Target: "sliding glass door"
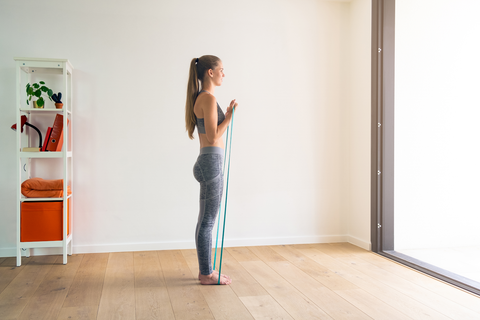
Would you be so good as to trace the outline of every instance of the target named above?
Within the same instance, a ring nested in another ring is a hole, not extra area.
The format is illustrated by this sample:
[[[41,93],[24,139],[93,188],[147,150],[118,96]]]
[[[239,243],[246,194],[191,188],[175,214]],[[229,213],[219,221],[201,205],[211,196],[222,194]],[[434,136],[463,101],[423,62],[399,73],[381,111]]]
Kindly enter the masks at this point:
[[[375,178],[375,211],[373,216],[378,228],[372,237],[378,244],[376,251],[402,261],[475,292],[480,292],[480,205],[480,142],[480,76],[480,24],[477,17],[480,10],[480,0],[382,0],[373,3],[376,14],[376,34],[377,56],[373,60],[377,68],[374,92],[377,97],[373,110],[376,114],[377,126],[372,142],[375,146],[375,165],[378,169]]]

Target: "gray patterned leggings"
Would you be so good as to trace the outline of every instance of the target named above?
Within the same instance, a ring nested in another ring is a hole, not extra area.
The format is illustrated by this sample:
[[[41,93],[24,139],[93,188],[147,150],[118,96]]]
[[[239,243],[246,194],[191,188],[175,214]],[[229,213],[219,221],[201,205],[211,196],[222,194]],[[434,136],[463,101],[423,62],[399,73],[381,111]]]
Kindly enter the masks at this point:
[[[212,247],[212,231],[219,211],[223,190],[223,178],[222,167],[224,155],[224,149],[217,147],[205,147],[200,150],[200,154],[194,166],[193,171],[195,179],[200,183],[200,207],[197,225],[195,235],[196,246],[200,272],[203,275],[209,275],[213,272],[211,259]]]

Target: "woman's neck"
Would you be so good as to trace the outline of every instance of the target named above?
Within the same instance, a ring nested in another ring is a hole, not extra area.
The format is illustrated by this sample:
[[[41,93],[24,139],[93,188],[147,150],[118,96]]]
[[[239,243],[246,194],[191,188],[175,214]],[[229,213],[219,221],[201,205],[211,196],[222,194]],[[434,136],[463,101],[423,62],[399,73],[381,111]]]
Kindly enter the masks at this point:
[[[210,83],[206,83],[202,84],[202,86],[201,90],[204,90],[208,92],[213,95],[214,95],[215,89],[215,85],[213,83],[209,82]]]

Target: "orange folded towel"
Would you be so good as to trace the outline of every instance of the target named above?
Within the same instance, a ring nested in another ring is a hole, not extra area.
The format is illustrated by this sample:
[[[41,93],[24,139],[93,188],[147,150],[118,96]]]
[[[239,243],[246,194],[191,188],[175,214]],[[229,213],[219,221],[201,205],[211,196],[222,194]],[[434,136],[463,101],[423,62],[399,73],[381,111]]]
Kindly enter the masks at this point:
[[[24,196],[30,198],[59,198],[63,197],[63,179],[53,180],[45,180],[41,178],[34,178],[26,180],[22,183],[21,187],[21,191]],[[68,194],[71,194],[70,186],[67,186],[67,190]]]

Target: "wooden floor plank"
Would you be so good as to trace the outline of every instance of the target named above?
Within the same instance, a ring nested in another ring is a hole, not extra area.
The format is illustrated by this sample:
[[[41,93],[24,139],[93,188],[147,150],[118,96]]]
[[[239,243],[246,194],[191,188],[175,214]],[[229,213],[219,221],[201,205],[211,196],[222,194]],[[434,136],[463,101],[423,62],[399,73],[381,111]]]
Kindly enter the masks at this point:
[[[448,318],[443,314],[435,310],[435,308],[431,308],[404,294],[393,287],[380,281],[377,277],[367,275],[339,260],[342,257],[348,257],[348,255],[342,254],[337,255],[338,260],[316,249],[303,249],[297,250],[290,247],[294,250],[304,254],[313,260],[323,265],[370,294],[404,314],[413,319],[440,319],[447,320]]]
[[[374,277],[391,287],[426,306],[436,310],[446,316],[452,319],[463,319],[474,318],[479,315],[475,312],[454,302],[418,285],[413,282],[404,279],[394,274],[356,257],[344,257],[336,259],[355,266],[355,269],[371,277]]]
[[[350,289],[346,290],[336,290],[335,292],[357,308],[361,310],[373,319],[378,320],[401,320],[412,319],[405,314],[394,308],[362,289]]]
[[[230,253],[229,249],[224,250],[224,254],[225,260],[223,263],[225,270],[228,270],[228,276],[230,276],[232,280],[232,284],[230,286],[235,293],[239,297],[263,296],[268,295],[267,291],[250,275]]]
[[[202,294],[198,285],[198,279],[193,277],[191,272],[180,250],[173,250],[171,251],[161,251],[157,252],[164,275],[173,310],[175,315],[175,319],[180,320],[214,319],[213,315],[210,310]]]
[[[136,319],[162,319],[166,320],[175,319],[162,270],[158,257],[157,252],[151,251],[149,252],[135,252],[134,255],[136,311]]]
[[[95,306],[85,306],[81,307],[62,307],[57,318],[57,320],[93,320],[97,319],[98,307],[99,306],[93,307]]]
[[[261,261],[261,259],[252,252],[249,248],[245,247],[235,247],[231,248],[227,248],[226,250],[234,257],[236,261],[240,262],[251,261]]]
[[[64,302],[66,296],[80,264],[83,258],[83,255],[73,255],[68,258],[68,263],[64,265],[62,256],[57,256],[56,261],[44,278],[40,285],[31,298],[18,319],[20,320],[27,319],[43,319],[48,320],[57,318]]]
[[[269,247],[254,247],[250,249],[280,275],[317,305],[334,319],[362,319],[366,320],[371,318],[340,296],[311,277],[309,275],[277,253]]]
[[[68,292],[61,310],[58,319],[96,319],[101,298],[109,254],[107,253],[96,253],[92,254],[84,254],[83,258]]]
[[[287,259],[273,250],[272,247],[274,246],[257,246],[253,247],[248,248],[255,256],[259,258],[263,261],[267,263],[270,262],[280,262],[287,261]]]
[[[247,261],[239,263],[265,288],[265,290],[295,319],[333,319],[319,308],[310,300],[304,295],[297,290],[290,284],[262,261]]]
[[[342,246],[352,253],[352,255],[364,254],[368,254],[373,253],[373,252],[359,247],[350,243],[342,243]]]
[[[227,320],[234,319],[242,320],[253,319],[253,318],[245,306],[233,290],[230,285],[217,285],[203,286],[198,281],[198,285],[213,315],[216,320],[224,319]],[[197,278],[199,271],[197,255],[195,250],[182,250],[182,253],[191,271],[193,278]],[[222,262],[222,274],[226,274],[230,276],[230,271],[227,262],[228,259],[224,251]],[[220,265],[217,265],[217,272]]]
[[[106,319],[135,319],[135,303],[134,280],[133,252],[126,252],[124,253],[110,253],[105,273],[105,277],[98,313],[97,319],[101,320]]]
[[[368,253],[368,251],[353,245],[344,243],[334,243],[330,244],[313,244],[311,247],[316,249],[332,257],[337,258],[352,256],[358,253]]]
[[[474,311],[480,314],[480,300],[479,296],[466,292],[423,273],[400,264],[387,258],[377,254],[368,255],[364,254],[356,254],[356,256],[377,266],[407,280],[411,281],[418,285],[423,287],[442,296]]]
[[[248,296],[240,298],[244,304],[253,316],[255,320],[268,320],[273,319],[278,320],[283,319],[287,320],[294,319],[269,295],[260,296]]]
[[[0,319],[17,319],[43,280],[45,276],[56,261],[57,256],[36,256],[34,257],[27,258],[28,262],[21,271],[8,285],[2,292],[0,295]]]
[[[10,257],[6,258],[1,258],[4,260],[0,264],[0,293],[4,292],[3,291],[10,283],[23,269],[28,262],[28,258],[22,257],[22,265],[19,267],[16,266],[16,257]]]
[[[272,250],[283,256],[307,274],[331,290],[350,290],[359,289],[359,287],[321,264],[314,261],[302,254],[298,251],[286,246],[271,246]],[[294,248],[304,248],[308,249],[312,247],[298,246],[295,245]]]

